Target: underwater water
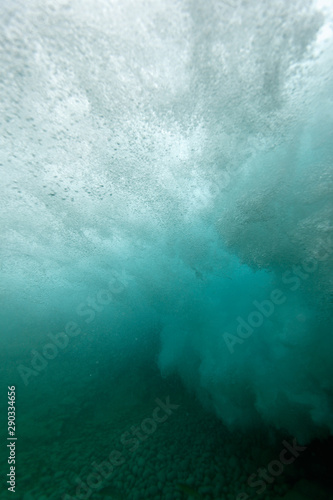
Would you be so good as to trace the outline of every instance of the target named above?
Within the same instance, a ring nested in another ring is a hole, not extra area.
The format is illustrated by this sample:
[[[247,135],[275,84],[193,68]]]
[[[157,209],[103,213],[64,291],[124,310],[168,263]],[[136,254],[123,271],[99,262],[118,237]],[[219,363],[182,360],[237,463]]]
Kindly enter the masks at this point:
[[[185,499],[218,500],[333,500],[331,472],[333,432],[333,136],[333,9],[330,0],[28,0],[0,2],[1,334],[1,499],[181,500]]]

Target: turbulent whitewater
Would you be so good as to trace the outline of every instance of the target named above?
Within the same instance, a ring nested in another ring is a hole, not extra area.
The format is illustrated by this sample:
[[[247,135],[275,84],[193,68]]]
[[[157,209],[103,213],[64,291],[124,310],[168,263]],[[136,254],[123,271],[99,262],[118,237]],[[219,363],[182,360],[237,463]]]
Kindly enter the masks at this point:
[[[0,6],[1,226],[2,349],[9,359],[21,360],[34,349],[40,352],[45,343],[72,319],[107,348],[111,337],[127,350],[141,349],[153,339],[160,343],[157,362],[163,376],[179,372],[187,388],[197,394],[205,407],[212,409],[230,428],[249,429],[265,425],[288,431],[303,442],[333,433],[332,241],[333,77],[333,35],[331,2],[290,1],[102,0],[14,1]],[[103,313],[103,329],[96,318]]]

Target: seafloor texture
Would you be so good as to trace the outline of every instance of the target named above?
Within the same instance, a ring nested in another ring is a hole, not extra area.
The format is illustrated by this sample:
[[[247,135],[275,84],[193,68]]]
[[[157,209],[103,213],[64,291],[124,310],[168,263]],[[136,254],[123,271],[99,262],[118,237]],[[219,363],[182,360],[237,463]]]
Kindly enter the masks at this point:
[[[16,492],[7,491],[5,480],[8,469],[6,445],[1,448],[1,498],[83,500],[90,498],[244,500],[251,498],[296,500],[332,498],[328,464],[333,430],[333,167],[333,8],[330,0],[0,0],[0,219],[1,231],[0,328],[1,415],[6,440],[7,387],[16,386]]]
[[[196,398],[183,389],[178,377],[162,380],[157,369],[141,364],[137,358],[134,366],[128,363],[125,370],[109,370],[106,376],[104,365],[87,379],[75,380],[77,391],[73,392],[73,384],[55,389],[51,398],[47,395],[51,380],[45,380],[38,394],[20,398],[18,432],[20,438],[17,483],[22,493],[17,497],[25,500],[68,499],[117,500],[128,499],[139,500],[152,499],[181,500],[185,499],[220,500],[241,500],[256,498],[266,500],[327,500],[333,498],[329,485],[331,470],[330,462],[331,445],[294,447],[293,438],[285,433],[276,433],[268,429],[257,429],[247,434],[229,431],[215,415],[204,410]],[[288,449],[286,456],[288,463],[277,465],[283,449]],[[1,493],[1,500],[11,498],[5,493]]]

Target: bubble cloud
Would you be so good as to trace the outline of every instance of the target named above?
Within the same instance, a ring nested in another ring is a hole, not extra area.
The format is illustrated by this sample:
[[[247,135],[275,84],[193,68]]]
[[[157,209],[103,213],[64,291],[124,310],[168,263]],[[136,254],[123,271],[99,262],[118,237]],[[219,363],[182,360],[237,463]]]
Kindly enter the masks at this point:
[[[265,425],[287,430],[302,442],[333,433],[332,414],[333,395],[332,284],[333,275],[332,200],[333,117],[332,110],[332,11],[329,2],[286,1],[115,0],[51,0],[14,1],[0,6],[1,177],[2,324],[6,326],[1,345],[14,338],[16,349],[46,344],[48,331],[60,332],[70,320],[104,338],[115,336],[130,350],[151,337],[161,343],[157,362],[163,376],[179,372],[186,387],[231,428],[247,429]],[[106,293],[115,274],[122,285],[117,293]],[[103,317],[103,335],[99,330],[99,317]]]

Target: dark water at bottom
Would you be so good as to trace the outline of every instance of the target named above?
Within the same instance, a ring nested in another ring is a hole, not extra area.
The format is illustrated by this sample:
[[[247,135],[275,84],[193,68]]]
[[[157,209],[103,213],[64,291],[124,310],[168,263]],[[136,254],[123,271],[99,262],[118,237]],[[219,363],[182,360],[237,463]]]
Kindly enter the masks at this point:
[[[162,379],[156,366],[133,359],[115,370],[97,361],[94,371],[91,366],[79,368],[79,363],[72,362],[72,376],[68,375],[70,367],[62,372],[67,374],[65,378],[52,369],[36,378],[37,392],[32,384],[17,394],[17,460],[16,493],[11,496],[5,491],[0,498],[19,498],[25,500],[68,499],[116,500],[125,499],[131,500],[162,499],[244,500],[255,498],[266,500],[280,499],[291,500],[327,500],[333,498],[330,482],[330,456],[331,444],[328,440],[302,446],[286,433],[259,428],[247,433],[229,431],[216,416],[205,410],[195,397],[187,392],[177,376]]]

